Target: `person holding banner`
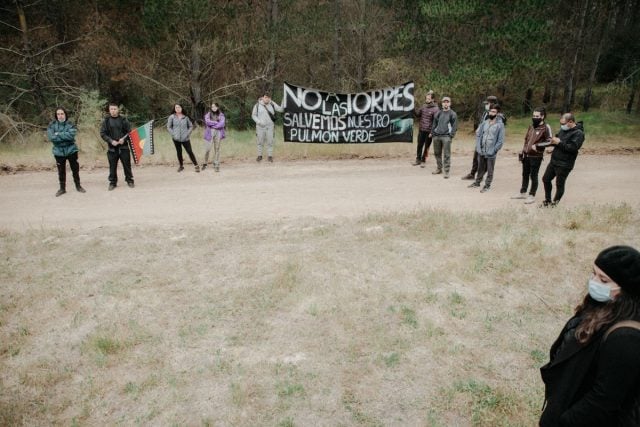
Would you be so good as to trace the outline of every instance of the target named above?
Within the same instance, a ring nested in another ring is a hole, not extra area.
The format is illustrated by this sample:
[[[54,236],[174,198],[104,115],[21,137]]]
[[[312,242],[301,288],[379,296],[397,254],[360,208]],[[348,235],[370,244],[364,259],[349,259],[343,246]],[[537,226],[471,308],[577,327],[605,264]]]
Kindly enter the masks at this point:
[[[56,109],[56,118],[48,126],[47,133],[48,139],[52,142],[53,146],[52,150],[57,166],[59,181],[59,189],[54,196],[58,197],[66,193],[66,162],[68,161],[72,172],[73,178],[77,191],[82,193],[86,192],[80,183],[79,171],[78,154],[79,149],[75,142],[75,138],[77,130],[73,124],[67,120],[67,113],[64,108],[60,107]]]
[[[415,166],[419,165],[424,168],[426,159],[428,156],[428,151],[432,141],[431,133],[434,115],[439,111],[439,106],[433,101],[434,94],[431,90],[426,93],[425,104],[414,113],[419,119],[419,129],[417,150],[415,162],[411,165]]]
[[[190,159],[195,166],[195,171],[200,172],[199,166],[191,147],[190,136],[193,130],[193,125],[189,117],[184,114],[182,106],[179,103],[174,104],[173,112],[169,117],[167,123],[167,128],[172,138],[176,150],[179,163],[178,173],[184,171],[183,162],[182,147],[184,147]]]
[[[131,168],[131,155],[129,146],[126,142],[126,137],[131,130],[131,126],[126,118],[121,116],[119,112],[119,106],[114,103],[109,103],[109,116],[105,118],[101,126],[100,133],[101,137],[108,145],[108,151],[107,153],[109,165],[109,185],[108,190],[111,191],[117,187],[117,165],[119,160],[122,164],[126,182],[130,188],[134,188],[134,181]]]
[[[437,169],[431,174],[442,174],[444,168],[444,178],[448,179],[450,175],[451,142],[457,131],[457,114],[450,108],[451,104],[451,99],[446,96],[442,98],[442,109],[435,114],[432,127],[432,134],[434,149],[434,153],[437,163]],[[444,152],[444,160],[443,157],[443,150]]]
[[[267,154],[269,162],[273,162],[273,148],[275,124],[275,112],[284,112],[284,108],[272,101],[269,94],[264,94],[253,107],[252,114],[252,118],[256,124],[257,146],[257,155],[256,162],[262,161],[263,155],[263,146],[267,144]]]
[[[217,103],[212,103],[210,111],[206,113],[204,117],[205,127],[204,140],[205,138],[205,158],[202,167],[203,171],[207,167],[209,156],[212,147],[213,145],[214,151],[213,165],[215,172],[219,172],[219,163],[221,140],[225,138],[225,116]]]

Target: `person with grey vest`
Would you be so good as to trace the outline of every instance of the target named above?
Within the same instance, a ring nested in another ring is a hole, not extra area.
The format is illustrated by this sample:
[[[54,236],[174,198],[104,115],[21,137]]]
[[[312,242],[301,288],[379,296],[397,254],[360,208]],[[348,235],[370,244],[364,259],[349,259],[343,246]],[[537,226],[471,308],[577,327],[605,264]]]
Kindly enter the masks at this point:
[[[476,152],[478,159],[478,169],[475,181],[467,187],[472,188],[480,187],[485,173],[487,173],[484,186],[480,191],[483,193],[490,190],[492,181],[497,154],[504,144],[505,130],[503,121],[499,114],[500,108],[497,104],[492,104],[485,121],[480,124],[476,132]]]
[[[442,109],[434,115],[431,135],[433,139],[434,150],[434,154],[437,164],[437,169],[432,172],[434,174],[442,174],[444,169],[444,178],[448,179],[450,175],[451,142],[457,131],[457,114],[451,108],[451,99],[446,96],[442,98]]]
[[[199,166],[191,147],[190,136],[193,130],[193,125],[189,117],[184,114],[182,106],[179,103],[174,104],[173,112],[169,117],[167,123],[167,128],[172,138],[176,151],[179,164],[178,172],[184,171],[182,149],[184,147],[192,162],[195,166],[195,171],[200,172]]]
[[[269,94],[264,94],[253,107],[252,114],[252,118],[256,124],[257,148],[257,155],[256,162],[262,161],[263,155],[263,148],[266,143],[267,149],[268,162],[273,162],[273,149],[275,124],[275,112],[284,112],[284,108],[272,101]]]

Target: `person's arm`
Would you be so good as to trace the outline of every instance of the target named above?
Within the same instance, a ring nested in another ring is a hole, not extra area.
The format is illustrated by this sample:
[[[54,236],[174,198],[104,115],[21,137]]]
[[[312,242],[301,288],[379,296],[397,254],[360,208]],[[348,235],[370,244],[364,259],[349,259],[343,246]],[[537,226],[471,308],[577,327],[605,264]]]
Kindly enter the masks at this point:
[[[172,132],[174,124],[173,121],[173,115],[174,114],[170,115],[167,121],[167,123],[166,127],[168,131],[171,135],[173,134]]]
[[[502,147],[504,143],[505,132],[505,128],[503,123],[499,123],[498,131],[496,137],[495,153],[497,153]]]
[[[225,117],[223,113],[219,113],[218,117],[218,121],[213,122],[213,126],[212,127],[219,130],[219,129],[223,129],[225,126]]]
[[[451,126],[451,129],[450,134],[451,138],[454,138],[457,131],[457,115],[456,113],[452,111],[450,122]]]
[[[574,133],[568,140],[564,141],[561,140],[556,146],[556,149],[560,149],[562,151],[574,154],[577,154],[584,140],[584,134],[580,131]]]
[[[640,379],[640,331],[626,326],[615,330],[605,340],[601,348],[594,385],[585,395],[561,415],[559,426],[575,426],[592,427],[610,425],[612,420],[616,420],[621,410],[621,406],[637,389]]]
[[[271,101],[271,103],[275,111],[278,112],[282,113],[284,112],[284,108],[279,105],[273,101]]]
[[[189,117],[186,117],[187,121],[187,127],[188,131],[187,135],[187,139],[190,139],[190,136],[194,128],[193,124]]]
[[[59,142],[57,133],[54,129],[55,122],[51,122],[47,129],[47,136],[50,142],[51,142],[55,145],[58,141]]]
[[[102,123],[100,131],[101,138],[109,145],[111,145],[114,141],[109,134],[108,125],[108,118],[105,118]]]
[[[259,123],[258,110],[258,104],[255,104],[252,111],[252,117],[253,121],[257,124],[261,124]]]

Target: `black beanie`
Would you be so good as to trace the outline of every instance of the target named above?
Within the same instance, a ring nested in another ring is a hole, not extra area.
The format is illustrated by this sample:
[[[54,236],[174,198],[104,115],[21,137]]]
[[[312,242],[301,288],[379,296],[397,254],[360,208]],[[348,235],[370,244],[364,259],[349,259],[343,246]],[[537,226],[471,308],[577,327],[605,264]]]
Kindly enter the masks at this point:
[[[620,286],[625,293],[636,296],[640,296],[640,252],[633,248],[628,246],[612,246],[602,251],[596,258],[595,263],[602,271]]]

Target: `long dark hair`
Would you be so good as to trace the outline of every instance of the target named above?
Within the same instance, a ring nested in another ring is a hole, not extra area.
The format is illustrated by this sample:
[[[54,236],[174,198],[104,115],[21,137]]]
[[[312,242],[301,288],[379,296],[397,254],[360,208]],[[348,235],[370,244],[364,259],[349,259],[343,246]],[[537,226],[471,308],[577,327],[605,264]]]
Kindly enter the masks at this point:
[[[575,308],[575,314],[582,317],[582,319],[575,332],[575,337],[580,344],[584,345],[590,342],[594,335],[604,328],[624,320],[640,320],[640,298],[625,293],[622,289],[614,301],[610,301],[606,303],[601,303],[594,300],[587,294],[582,302]]]
[[[64,112],[65,116],[65,122],[68,121],[69,117],[67,110],[63,107],[59,106],[55,108],[54,113],[54,121],[58,121],[57,118],[57,112],[58,110],[62,110]]]

